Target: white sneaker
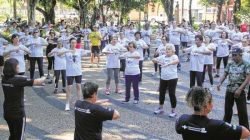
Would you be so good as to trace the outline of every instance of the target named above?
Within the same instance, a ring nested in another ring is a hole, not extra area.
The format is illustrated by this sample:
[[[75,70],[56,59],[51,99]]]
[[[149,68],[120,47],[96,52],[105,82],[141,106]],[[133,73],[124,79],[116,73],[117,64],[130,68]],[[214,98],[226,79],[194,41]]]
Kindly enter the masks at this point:
[[[214,87],[212,86],[208,89],[211,91],[215,90],[214,89]]]
[[[158,108],[158,109],[154,111],[155,116],[156,115],[165,113],[164,112],[164,110],[162,108]]]
[[[171,118],[173,118],[177,116],[178,115],[174,112],[171,112],[168,116]]]
[[[155,76],[156,72],[154,72],[150,75]]]
[[[65,107],[65,111],[70,111],[70,104],[66,104]]]
[[[246,103],[249,104],[250,104],[250,100],[247,100]]]
[[[132,103],[137,104],[140,102],[138,100],[133,100],[135,101]]]

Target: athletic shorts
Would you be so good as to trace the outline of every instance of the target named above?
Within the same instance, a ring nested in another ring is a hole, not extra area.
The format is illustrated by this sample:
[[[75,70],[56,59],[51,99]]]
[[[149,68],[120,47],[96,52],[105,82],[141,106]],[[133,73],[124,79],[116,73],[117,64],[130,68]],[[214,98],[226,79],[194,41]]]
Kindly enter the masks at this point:
[[[92,46],[91,49],[91,53],[98,54],[100,53],[100,48],[97,46]]]
[[[77,75],[79,76],[67,76],[67,85],[73,85],[73,84],[74,79],[77,84],[81,84],[82,79],[82,75]]]

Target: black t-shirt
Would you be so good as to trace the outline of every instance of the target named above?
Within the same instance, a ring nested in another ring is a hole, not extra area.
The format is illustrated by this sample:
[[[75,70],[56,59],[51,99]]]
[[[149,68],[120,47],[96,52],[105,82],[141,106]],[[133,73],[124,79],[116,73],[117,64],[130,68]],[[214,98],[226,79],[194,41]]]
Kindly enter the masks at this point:
[[[24,105],[24,87],[27,86],[32,86],[33,84],[33,80],[29,80],[26,78],[19,76],[14,76],[16,77],[8,78],[3,77],[2,81],[2,85],[4,96],[4,101],[3,105],[4,111],[4,117],[11,118],[18,118],[23,117],[25,116]]]
[[[183,140],[240,140],[242,129],[240,126],[238,126],[227,123],[223,121],[210,119],[205,116],[193,115],[185,115],[187,114],[183,115],[177,120],[176,125],[176,129],[177,133],[182,134]]]
[[[102,138],[102,125],[103,121],[109,120],[113,120],[112,119],[114,113],[114,110],[107,108],[105,108],[99,105],[93,104],[89,102],[85,101],[80,101],[78,100],[75,104],[75,129],[74,140],[101,140]]]

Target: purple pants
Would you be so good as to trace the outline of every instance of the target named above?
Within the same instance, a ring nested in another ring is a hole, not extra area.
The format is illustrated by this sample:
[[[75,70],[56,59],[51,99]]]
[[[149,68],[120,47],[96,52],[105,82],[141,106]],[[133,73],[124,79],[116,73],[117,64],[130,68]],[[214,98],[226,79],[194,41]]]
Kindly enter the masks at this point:
[[[131,84],[133,84],[134,98],[134,100],[139,100],[139,84],[140,74],[136,75],[125,75],[125,79],[126,91],[126,95],[125,100],[128,101],[129,101],[130,97]]]

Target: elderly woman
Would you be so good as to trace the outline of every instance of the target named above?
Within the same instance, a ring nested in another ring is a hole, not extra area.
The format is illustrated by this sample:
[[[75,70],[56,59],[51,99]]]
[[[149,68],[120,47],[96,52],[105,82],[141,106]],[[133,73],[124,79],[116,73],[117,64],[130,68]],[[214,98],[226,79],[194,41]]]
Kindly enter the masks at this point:
[[[166,91],[167,89],[169,90],[169,94],[172,110],[170,114],[169,113],[169,117],[175,117],[176,115],[175,111],[176,105],[176,97],[175,95],[178,78],[177,71],[177,66],[179,62],[178,56],[176,55],[175,54],[175,49],[174,45],[170,44],[167,44],[166,46],[166,50],[165,54],[153,59],[152,61],[161,65],[162,70],[161,71],[160,85],[159,90],[160,95],[159,96],[159,100],[160,104],[159,108],[155,111],[153,112],[156,114],[160,114],[164,112],[163,110],[163,106],[164,104]]]
[[[248,129],[243,126],[238,126],[230,124],[220,120],[209,119],[207,116],[211,111],[213,107],[212,96],[211,92],[208,89],[200,87],[194,87],[189,90],[186,97],[186,100],[189,106],[193,108],[194,112],[192,115],[183,114],[176,122],[176,129],[177,133],[181,134],[183,139],[184,140],[216,140],[214,139],[223,140],[234,140],[245,139],[249,137],[250,133]]]

